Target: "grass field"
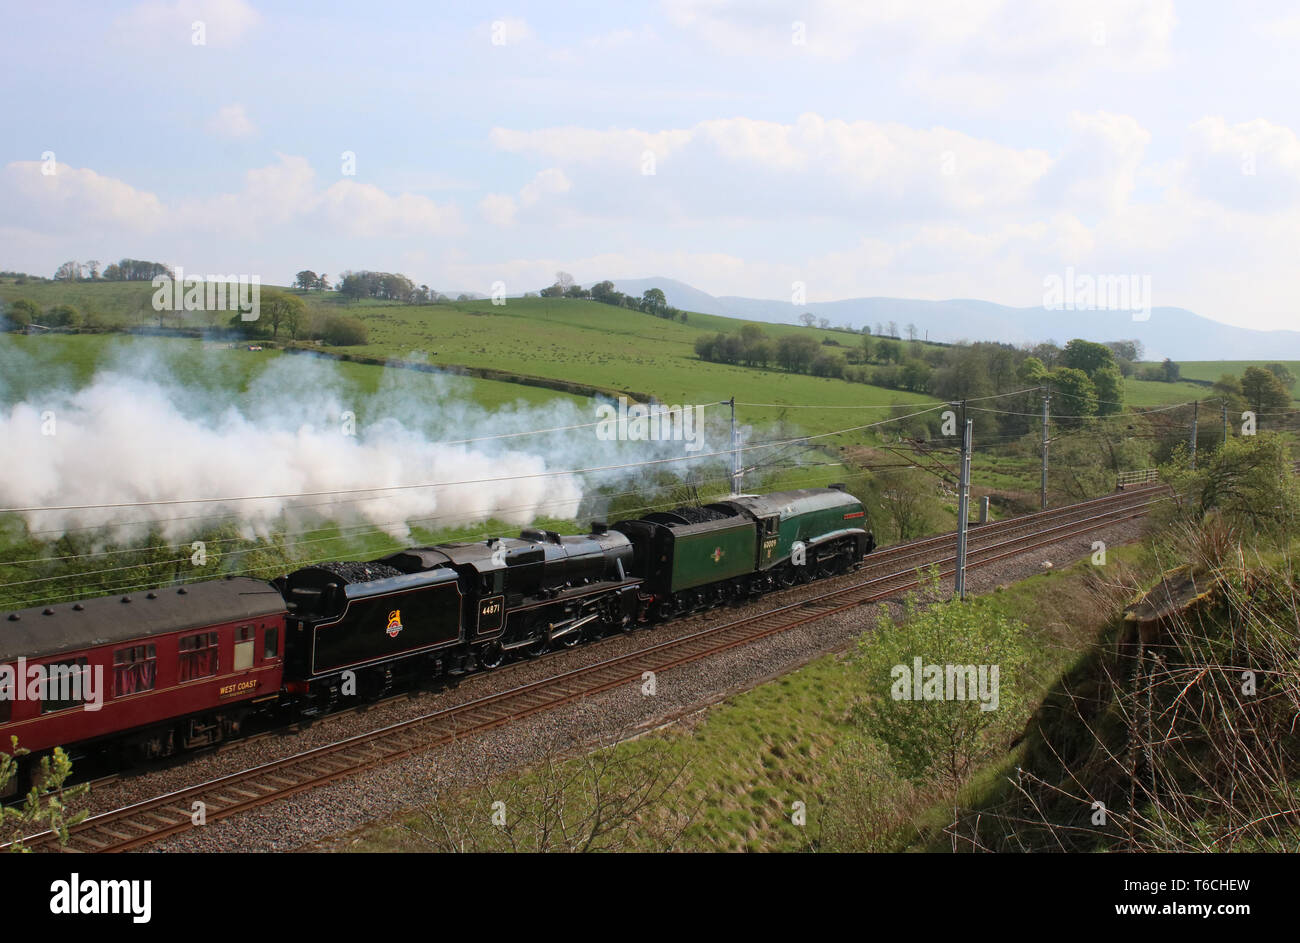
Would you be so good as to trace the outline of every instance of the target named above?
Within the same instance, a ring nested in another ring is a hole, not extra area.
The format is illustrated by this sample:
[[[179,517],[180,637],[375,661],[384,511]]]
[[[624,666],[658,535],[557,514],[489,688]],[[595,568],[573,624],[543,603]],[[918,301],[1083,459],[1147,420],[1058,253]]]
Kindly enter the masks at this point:
[[[0,380],[0,400],[13,402],[56,389],[74,389],[84,385],[99,369],[113,369],[148,378],[165,372],[188,389],[209,390],[215,395],[247,392],[251,382],[271,364],[291,356],[273,348],[257,352],[183,338],[147,338],[113,334],[54,335],[36,336],[0,334],[0,363],[21,364],[23,369],[8,369]],[[488,410],[520,404],[535,406],[564,402],[591,409],[589,398],[521,384],[467,377],[442,378],[458,395]],[[337,377],[341,386],[363,396],[374,394],[388,379],[382,366],[328,360],[326,369]],[[433,384],[429,375],[411,371],[406,381],[416,386]]]
[[[1188,378],[1213,382],[1218,380],[1222,374],[1228,373],[1240,377],[1248,367],[1254,366],[1263,367],[1270,362],[1280,362],[1296,376],[1300,376],[1300,361],[1232,361],[1192,361],[1180,362],[1181,376]]]
[[[1140,380],[1129,378],[1124,381],[1124,401],[1126,405],[1136,407],[1160,406],[1208,398],[1210,391],[1206,387],[1184,382],[1170,383]]]

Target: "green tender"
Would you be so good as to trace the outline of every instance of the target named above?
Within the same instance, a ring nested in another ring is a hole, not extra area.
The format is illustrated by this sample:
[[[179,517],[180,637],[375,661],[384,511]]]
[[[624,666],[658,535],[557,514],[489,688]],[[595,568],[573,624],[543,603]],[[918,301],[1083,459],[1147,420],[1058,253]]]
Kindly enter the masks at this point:
[[[738,518],[732,521],[706,524],[674,529],[673,567],[670,589],[673,593],[703,585],[732,578],[753,572],[756,558],[756,529],[751,521]]]

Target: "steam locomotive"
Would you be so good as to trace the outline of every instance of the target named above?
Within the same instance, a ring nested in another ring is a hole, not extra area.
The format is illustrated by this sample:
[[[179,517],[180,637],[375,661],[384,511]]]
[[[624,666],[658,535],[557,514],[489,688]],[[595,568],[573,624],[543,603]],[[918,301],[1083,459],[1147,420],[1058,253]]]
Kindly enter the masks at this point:
[[[153,759],[237,737],[251,718],[310,717],[426,679],[492,669],[510,660],[752,597],[775,589],[847,572],[875,547],[861,502],[835,486],[738,497],[593,527],[580,537],[527,529],[518,536],[407,549],[378,560],[325,563],[305,567],[269,583],[236,577],[12,612],[0,617],[0,748],[8,750],[11,735],[35,754],[61,744],[76,756],[103,749]]]

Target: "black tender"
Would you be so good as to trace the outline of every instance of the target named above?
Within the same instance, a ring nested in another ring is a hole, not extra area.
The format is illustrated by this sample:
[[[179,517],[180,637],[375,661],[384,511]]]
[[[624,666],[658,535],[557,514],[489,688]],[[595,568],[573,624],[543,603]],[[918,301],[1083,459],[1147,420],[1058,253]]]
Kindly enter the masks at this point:
[[[271,616],[285,611],[284,599],[272,585],[254,579],[239,577],[152,590],[0,613],[0,662],[11,662],[20,656],[38,658],[192,629]]]

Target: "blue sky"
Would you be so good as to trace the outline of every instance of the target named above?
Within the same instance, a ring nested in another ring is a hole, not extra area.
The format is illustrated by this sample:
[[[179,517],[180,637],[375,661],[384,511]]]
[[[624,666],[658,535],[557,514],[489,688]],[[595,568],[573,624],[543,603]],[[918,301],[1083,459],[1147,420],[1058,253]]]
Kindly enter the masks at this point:
[[[1151,275],[1153,305],[1178,305],[1250,328],[1295,327],[1292,281],[1300,238],[1300,103],[1294,50],[1300,46],[1300,11],[1285,4],[1108,0],[920,2],[739,2],[431,4],[153,0],[137,4],[43,3],[9,11],[0,87],[0,267],[49,274],[65,259],[153,258],[181,265],[190,273],[248,273],[283,284],[301,267],[335,274],[349,267],[396,270],[442,291],[537,290],[563,268],[585,285],[602,278],[675,277],[712,293],[784,298],[801,281],[811,302],[856,296],[973,297],[1022,306],[1041,303],[1045,278],[1066,272]],[[344,173],[343,152],[355,153],[355,174]]]

